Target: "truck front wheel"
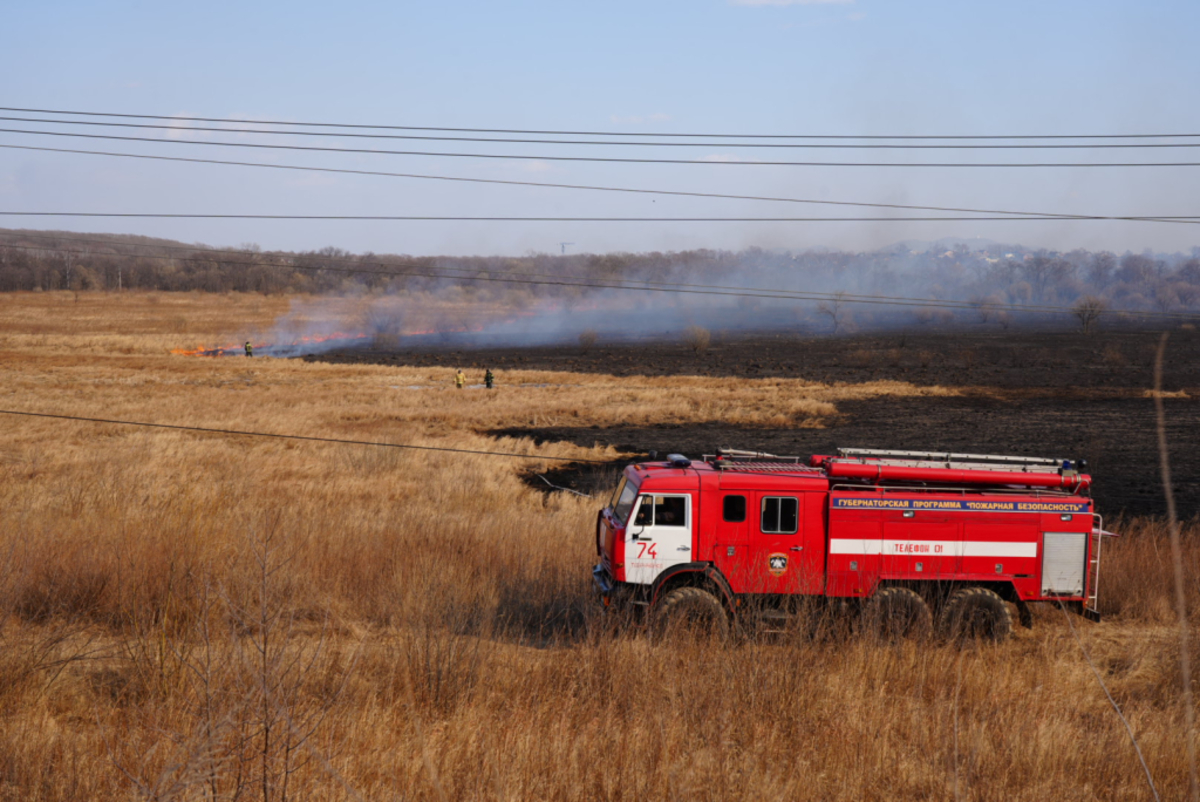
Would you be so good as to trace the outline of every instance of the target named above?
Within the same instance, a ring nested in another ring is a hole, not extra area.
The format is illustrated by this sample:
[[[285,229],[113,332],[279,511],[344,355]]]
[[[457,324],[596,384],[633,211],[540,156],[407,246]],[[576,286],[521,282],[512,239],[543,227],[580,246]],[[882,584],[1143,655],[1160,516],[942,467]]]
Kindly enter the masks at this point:
[[[953,593],[942,611],[939,628],[945,637],[960,642],[972,640],[990,640],[998,642],[1008,639],[1012,631],[1012,617],[1008,606],[1000,596],[990,589],[976,586],[963,588]]]
[[[892,587],[878,591],[868,601],[863,611],[862,625],[865,632],[882,640],[893,641],[908,637],[926,638],[932,633],[932,615],[927,604],[919,594],[908,588]]]
[[[656,604],[651,617],[652,633],[658,638],[668,639],[681,638],[706,638],[724,641],[729,637],[730,627],[729,617],[724,606],[712,593],[697,587],[681,587],[670,591]]]

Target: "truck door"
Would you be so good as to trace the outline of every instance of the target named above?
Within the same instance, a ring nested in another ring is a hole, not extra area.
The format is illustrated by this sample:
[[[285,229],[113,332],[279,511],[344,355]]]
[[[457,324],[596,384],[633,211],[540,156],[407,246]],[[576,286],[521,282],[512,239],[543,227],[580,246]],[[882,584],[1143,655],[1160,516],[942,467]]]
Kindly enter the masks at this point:
[[[726,578],[735,593],[750,592],[747,586],[750,566],[749,533],[751,526],[755,525],[754,494],[743,491],[720,493],[720,516],[716,521],[711,555],[699,555],[696,559],[710,559]]]
[[[812,502],[811,493],[770,493],[756,493],[757,515],[752,527],[749,560],[749,585],[743,592],[799,594],[820,592],[823,584],[823,531],[811,531],[814,517],[805,515],[805,498]],[[812,560],[805,552],[812,546]]]
[[[691,496],[687,494],[667,494],[641,494],[631,517],[631,522],[626,529],[626,581],[637,584],[650,584],[664,570],[675,564],[692,561],[692,525],[693,513]]]

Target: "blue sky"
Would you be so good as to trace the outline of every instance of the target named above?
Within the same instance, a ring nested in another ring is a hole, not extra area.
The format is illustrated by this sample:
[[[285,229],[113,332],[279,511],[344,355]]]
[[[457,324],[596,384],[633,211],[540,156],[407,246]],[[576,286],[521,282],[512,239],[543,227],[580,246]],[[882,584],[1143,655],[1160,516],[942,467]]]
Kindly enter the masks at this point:
[[[701,0],[662,2],[247,3],[47,2],[5,8],[6,47],[0,51],[0,106],[174,115],[455,127],[779,134],[947,134],[1200,133],[1193,37],[1200,28],[1200,4],[1193,2],[816,2]],[[982,170],[597,164],[257,151],[162,142],[103,142],[3,133],[0,142],[473,177],[1089,214],[1200,214],[1196,168]],[[344,214],[703,216],[839,215],[846,209],[450,184],[427,181],[130,161],[103,157],[0,150],[0,210]],[[868,249],[903,239],[973,236],[1052,247],[1179,250],[1200,244],[1197,227],[1130,223],[392,223],[203,221],[91,221],[64,219],[23,223],[31,227],[145,233],[219,245],[255,242],[267,247],[444,254],[556,251],[564,240],[576,251],[763,247]],[[713,149],[588,148],[587,153],[680,158],[897,161],[1114,160],[1200,161],[1200,148],[1153,151],[739,151]],[[529,155],[585,153],[581,147],[463,143],[446,149]],[[2,123],[0,127],[86,130],[28,123]],[[402,141],[364,144],[408,150]],[[279,136],[240,141],[285,142]],[[317,144],[364,146],[330,139]]]

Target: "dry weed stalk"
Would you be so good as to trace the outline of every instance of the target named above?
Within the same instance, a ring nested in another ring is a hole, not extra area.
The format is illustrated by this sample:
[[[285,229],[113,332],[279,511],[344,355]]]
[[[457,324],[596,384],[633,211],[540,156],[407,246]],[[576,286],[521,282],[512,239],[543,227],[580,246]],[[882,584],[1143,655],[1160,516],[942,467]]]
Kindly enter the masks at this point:
[[[1156,412],[1156,423],[1161,475],[1168,512],[1167,520],[1170,538],[1176,606],[1179,625],[1180,674],[1185,722],[1184,736],[1189,768],[1189,792],[1193,802],[1200,802],[1200,783],[1197,776],[1197,760],[1195,738],[1195,711],[1191,681],[1189,634],[1182,551],[1170,469],[1162,385],[1163,361],[1169,334],[1164,331],[1156,353],[1154,367],[1154,400]]]

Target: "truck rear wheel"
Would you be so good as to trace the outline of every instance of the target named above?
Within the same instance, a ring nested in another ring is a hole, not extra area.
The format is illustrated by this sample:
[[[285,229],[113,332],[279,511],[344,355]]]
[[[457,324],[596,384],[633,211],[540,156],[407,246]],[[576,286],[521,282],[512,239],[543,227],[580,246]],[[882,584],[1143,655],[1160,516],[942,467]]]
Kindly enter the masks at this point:
[[[862,613],[862,624],[865,632],[882,640],[894,641],[904,638],[926,638],[932,633],[932,615],[928,606],[920,595],[908,588],[892,587],[877,591],[868,601]]]
[[[989,640],[999,642],[1010,638],[1012,630],[1012,617],[1008,606],[998,594],[986,588],[977,586],[964,588],[953,593],[942,611],[939,628],[944,636],[959,642],[971,640]]]
[[[651,617],[652,632],[656,637],[665,639],[682,638],[706,638],[724,641],[729,637],[730,629],[729,618],[724,606],[712,593],[697,587],[681,587],[670,591],[656,604]]]

